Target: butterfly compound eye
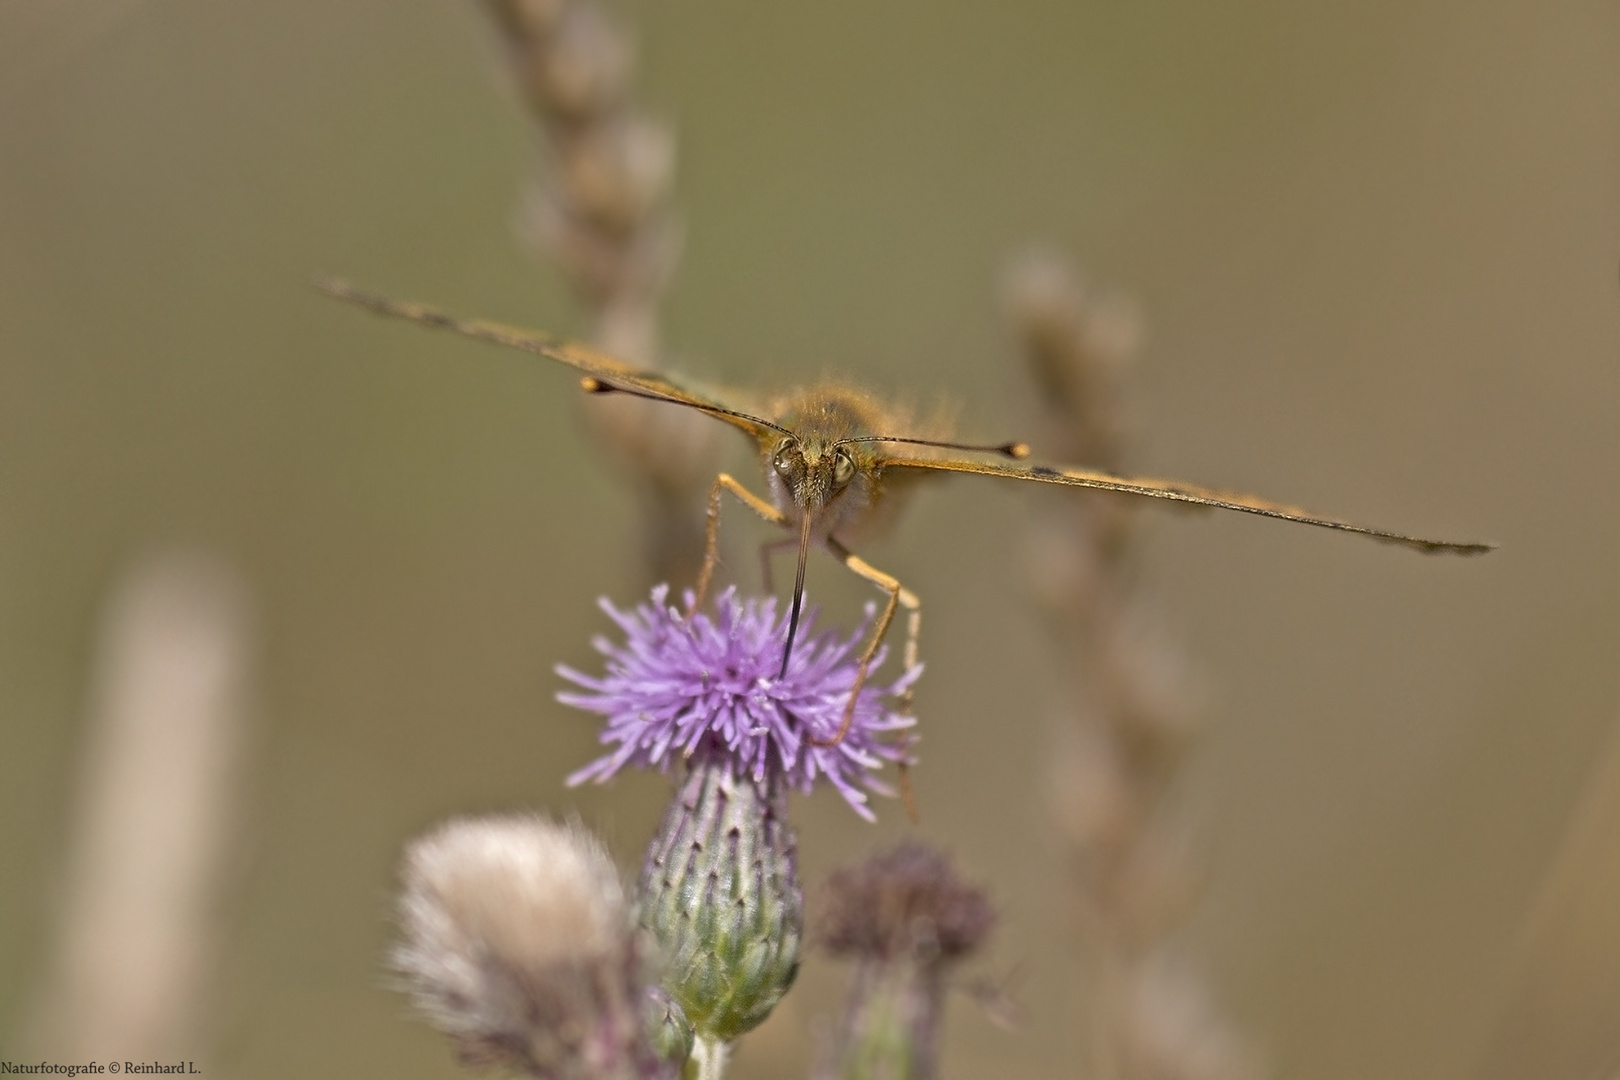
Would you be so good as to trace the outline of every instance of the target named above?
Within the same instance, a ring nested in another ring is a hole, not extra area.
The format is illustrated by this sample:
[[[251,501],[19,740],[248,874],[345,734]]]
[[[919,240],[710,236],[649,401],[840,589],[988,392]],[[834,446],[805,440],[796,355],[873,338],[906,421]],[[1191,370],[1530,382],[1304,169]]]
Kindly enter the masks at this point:
[[[849,453],[841,448],[835,451],[833,467],[833,482],[836,487],[842,488],[852,480],[856,470],[855,464]]]
[[[793,438],[785,438],[777,444],[772,456],[772,467],[785,478],[789,477],[793,469],[798,448]]]

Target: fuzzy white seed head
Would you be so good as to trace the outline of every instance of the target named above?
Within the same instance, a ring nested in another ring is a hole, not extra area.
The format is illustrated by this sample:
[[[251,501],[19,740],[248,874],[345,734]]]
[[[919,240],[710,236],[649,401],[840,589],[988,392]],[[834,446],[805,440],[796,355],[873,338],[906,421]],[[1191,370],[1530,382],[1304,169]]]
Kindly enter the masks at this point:
[[[562,825],[532,816],[517,815],[452,821],[412,843],[405,854],[399,914],[404,938],[390,959],[428,1019],[454,1038],[462,1056],[473,1063],[505,1063],[536,1076],[637,1076],[646,1051],[642,1021],[644,986],[633,928],[616,868],[598,841],[578,825]]]
[[[557,824],[535,816],[514,815],[452,821],[415,841],[408,847],[404,868],[405,888],[402,913],[409,937],[425,946],[432,943],[459,951],[485,950],[521,970],[604,955],[621,946],[627,922],[622,886],[615,867],[599,842],[581,827]]]

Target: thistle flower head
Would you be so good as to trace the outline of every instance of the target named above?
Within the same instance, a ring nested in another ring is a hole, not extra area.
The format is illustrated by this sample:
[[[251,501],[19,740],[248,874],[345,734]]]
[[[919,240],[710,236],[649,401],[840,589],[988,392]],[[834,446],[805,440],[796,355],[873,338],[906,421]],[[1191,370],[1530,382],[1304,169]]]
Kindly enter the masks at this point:
[[[776,777],[805,793],[823,776],[863,818],[873,819],[863,788],[885,794],[892,793],[874,774],[885,763],[911,763],[908,736],[889,743],[880,736],[909,729],[915,720],[888,707],[883,700],[907,689],[922,670],[918,665],[886,686],[866,685],[858,696],[850,729],[836,746],[815,745],[810,736],[829,739],[840,727],[858,671],[854,653],[865,627],[848,636],[812,633],[813,612],[805,618],[787,672],[779,673],[788,624],[772,598],[739,601],[732,589],[718,597],[713,618],[701,611],[686,617],[666,603],[667,585],[654,588],[650,602],[622,612],[604,600],[601,606],[627,635],[623,646],[598,638],[594,645],[607,657],[607,674],[595,678],[561,666],[558,673],[589,692],[563,692],[560,701],[608,717],[601,740],[615,749],[569,777],[570,784],[608,779],[626,765],[664,770],[706,748],[720,749],[757,782]]]

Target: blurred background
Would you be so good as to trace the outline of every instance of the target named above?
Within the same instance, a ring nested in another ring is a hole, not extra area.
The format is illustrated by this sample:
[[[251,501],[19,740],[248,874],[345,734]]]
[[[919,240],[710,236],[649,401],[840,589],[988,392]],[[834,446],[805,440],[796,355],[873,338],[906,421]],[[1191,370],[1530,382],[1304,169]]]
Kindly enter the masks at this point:
[[[770,388],[836,372],[920,405],[957,402],[965,434],[1001,441],[1030,431],[1033,398],[997,300],[1005,260],[1031,240],[1055,245],[1144,310],[1148,341],[1132,377],[1133,470],[1252,490],[1370,523],[1503,546],[1484,560],[1439,559],[1236,515],[1147,515],[1139,573],[1163,626],[1198,674],[1206,732],[1179,778],[1203,883],[1176,942],[1276,1078],[1601,1077],[1620,1067],[1620,499],[1620,8],[1601,0],[1145,3],[678,4],[627,0],[614,6],[638,36],[638,98],[677,129],[684,255],[665,309],[664,347],[675,366],[721,383]],[[313,293],[311,275],[342,274],[396,295],[569,334],[586,328],[564,282],[514,231],[538,152],[483,9],[453,0],[297,0],[246,6],[185,0],[0,2],[0,1019],[6,1058],[32,1051],[71,982],[62,927],[100,811],[91,792],[121,783],[156,793],[201,778],[218,858],[197,917],[199,1013],[181,1045],[214,1076],[461,1076],[439,1036],[412,1020],[382,971],[394,866],[402,841],[450,813],[526,807],[582,816],[634,867],[669,788],[658,776],[570,792],[561,779],[596,753],[592,721],[555,703],[557,662],[591,669],[600,595],[628,605],[644,593],[634,501],[584,433],[569,373],[479,345],[375,320]],[[925,599],[919,826],[995,896],[1005,921],[983,972],[1010,978],[1024,1024],[1002,1032],[964,996],[952,1005],[945,1075],[1076,1076],[1074,879],[1054,830],[1047,772],[1063,691],[1024,581],[1025,517],[1062,493],[962,477],[924,490],[891,535],[862,549]],[[119,771],[96,732],[120,675],[120,627],[150,562],[195,571],[153,618],[184,648],[199,624],[228,644],[192,697],[234,716],[229,736]],[[844,972],[812,956],[799,989],[739,1053],[735,1076],[800,1075],[837,1005]],[[892,803],[874,828],[820,794],[795,804],[807,877],[913,831]],[[818,558],[809,591],[852,620],[868,594]],[[751,587],[758,529],[738,524],[732,564]],[[753,475],[739,439],[729,467]]]

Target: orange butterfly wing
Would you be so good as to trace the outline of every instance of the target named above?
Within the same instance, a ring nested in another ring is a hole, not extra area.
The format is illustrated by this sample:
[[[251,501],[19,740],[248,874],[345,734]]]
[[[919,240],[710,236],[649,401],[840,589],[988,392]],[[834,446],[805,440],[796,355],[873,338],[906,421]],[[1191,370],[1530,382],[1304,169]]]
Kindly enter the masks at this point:
[[[340,281],[326,280],[315,282],[323,292],[380,314],[396,317],[546,357],[584,373],[584,389],[593,392],[617,392],[685,405],[734,425],[763,445],[775,434],[791,434],[774,422],[730,408],[722,402],[687,389],[661,373],[638,370],[592,349],[546,334],[512,328],[486,321],[461,319],[425,305],[392,300]],[[1154,478],[1127,478],[1090,470],[982,461],[966,458],[881,456],[877,461],[881,469],[968,473],[1129,494],[1199,506],[1226,509],[1347,532],[1429,553],[1475,555],[1494,550],[1495,544],[1440,541],[1359,525],[1250,495]]]
[[[1199,506],[1226,509],[1348,532],[1428,553],[1476,555],[1495,549],[1494,543],[1462,543],[1427,539],[1356,524],[1254,496],[1179,482],[1150,478],[1126,478],[1095,471],[1018,463],[980,462],[969,459],[886,457],[881,460],[881,468],[968,473],[1129,494]]]
[[[328,279],[315,281],[316,287],[331,297],[351,302],[379,314],[396,317],[555,360],[585,374],[584,389],[592,393],[619,392],[688,406],[727,422],[759,440],[781,430],[777,425],[731,408],[721,402],[689,390],[659,372],[640,370],[582,345],[539,332],[522,330],[483,320],[462,319],[426,305],[393,300],[342,281]]]

